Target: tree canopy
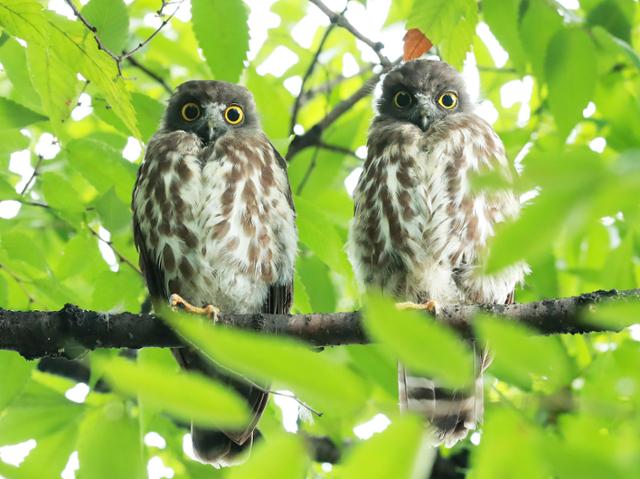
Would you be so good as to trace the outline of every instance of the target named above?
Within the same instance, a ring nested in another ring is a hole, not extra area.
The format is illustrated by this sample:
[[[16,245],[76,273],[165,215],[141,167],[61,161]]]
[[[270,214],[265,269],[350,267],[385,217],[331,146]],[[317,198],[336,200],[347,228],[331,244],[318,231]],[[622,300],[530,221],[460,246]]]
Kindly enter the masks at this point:
[[[353,206],[350,195],[366,150],[366,133],[373,114],[371,93],[380,76],[401,60],[405,31],[413,29],[404,46],[411,56],[428,49],[461,70],[479,95],[479,112],[492,123],[519,171],[516,188],[527,203],[519,220],[499,228],[486,266],[492,272],[524,259],[533,268],[524,287],[515,293],[518,303],[575,295],[588,291],[637,288],[640,281],[640,55],[640,9],[636,0],[275,0],[0,0],[0,307],[11,310],[57,310],[70,302],[90,311],[140,312],[147,294],[132,239],[130,199],[145,143],[156,129],[171,90],[188,79],[217,79],[242,83],[253,92],[266,133],[288,162],[300,236],[293,313],[365,310],[365,326],[376,344],[355,344],[314,351],[296,340],[208,325],[190,318],[168,318],[169,323],[216,362],[276,391],[259,426],[264,436],[244,466],[218,470],[190,458],[186,425],[192,417],[204,424],[233,426],[247,419],[241,401],[219,383],[179,369],[168,349],[145,348],[136,353],[114,349],[97,350],[70,360],[26,360],[12,351],[0,351],[0,477],[7,479],[64,479],[211,478],[408,478],[428,474],[420,420],[397,412],[397,359],[452,386],[469,384],[473,358],[468,344],[448,328],[411,313],[398,313],[387,299],[360,295],[344,247]],[[451,450],[443,449],[431,477],[508,478],[626,478],[640,476],[640,329],[635,325],[619,333],[535,336],[529,328],[481,315],[472,324],[477,339],[490,345],[494,358],[485,382],[486,417],[481,429]],[[640,307],[627,302],[599,310],[593,321],[618,327],[638,322]],[[342,458],[334,465],[313,446],[318,438],[329,440]],[[474,188],[501,188],[501,178],[487,175],[474,179]],[[16,451],[29,452],[21,462]]]

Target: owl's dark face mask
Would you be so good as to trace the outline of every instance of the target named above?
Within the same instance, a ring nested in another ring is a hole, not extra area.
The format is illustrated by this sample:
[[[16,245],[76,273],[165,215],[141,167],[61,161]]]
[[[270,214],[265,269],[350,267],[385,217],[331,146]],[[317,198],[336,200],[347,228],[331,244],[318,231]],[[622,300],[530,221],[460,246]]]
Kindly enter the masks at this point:
[[[259,123],[255,109],[255,103],[249,91],[242,86],[214,80],[208,81],[197,81],[187,81],[178,87],[177,91],[171,98],[164,118],[162,127],[164,131],[173,131],[180,130],[195,134],[200,138],[204,146],[212,145],[222,136],[227,133],[242,128],[259,128]]]

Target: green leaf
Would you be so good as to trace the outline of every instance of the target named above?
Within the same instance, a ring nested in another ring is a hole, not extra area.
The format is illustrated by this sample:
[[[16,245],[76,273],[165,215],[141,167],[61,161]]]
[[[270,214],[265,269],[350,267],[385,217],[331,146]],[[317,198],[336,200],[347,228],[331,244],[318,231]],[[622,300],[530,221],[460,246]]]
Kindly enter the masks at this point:
[[[13,129],[20,129],[37,122],[48,120],[47,117],[33,111],[13,101],[6,98],[0,97],[0,130]]]
[[[124,394],[134,397],[138,395],[149,405],[157,409],[165,411],[183,420],[192,420],[206,426],[226,427],[243,426],[248,418],[247,408],[241,399],[235,394],[198,373],[182,371],[176,373],[175,369],[158,364],[148,364],[142,365],[120,358],[103,359],[94,357],[95,366],[102,370],[108,382]]]
[[[519,72],[523,72],[524,68],[524,53],[519,34],[519,19],[521,0],[484,0],[482,4],[482,11],[484,19],[504,49],[508,52],[511,62]]]
[[[164,111],[164,105],[158,101],[146,95],[137,92],[133,92],[132,97],[133,105],[137,114],[138,121],[143,140],[147,141],[158,128]]]
[[[637,323],[640,316],[640,301],[636,300],[629,300],[621,301],[615,300],[601,303],[594,309],[590,309],[587,313],[586,322],[601,325],[605,327],[617,329],[627,327]]]
[[[297,312],[304,313],[308,313],[313,311],[310,302],[308,294],[305,286],[300,277],[298,272],[296,271],[294,275],[294,303],[292,309]]]
[[[7,76],[10,80],[13,86],[11,97],[18,102],[36,111],[41,111],[42,106],[39,100],[39,96],[34,87],[31,81],[27,64],[27,49],[21,45],[13,38],[9,38],[0,49],[0,60]]]
[[[323,212],[315,205],[309,201],[300,197],[296,197],[294,201],[297,211],[297,224],[299,233],[300,241],[310,249],[315,255],[335,272],[343,276],[352,281],[353,273],[344,248],[344,243],[338,234],[334,225],[329,222],[325,217]]]
[[[504,407],[488,412],[485,423],[484,432],[480,446],[472,449],[473,456],[471,461],[474,466],[474,478],[479,479],[490,479],[518,477],[520,479],[537,479],[551,476],[543,450],[545,437],[542,431],[516,410]],[[495,453],[500,450],[500,454]]]
[[[291,339],[215,326],[202,320],[184,315],[178,315],[167,312],[164,317],[176,331],[203,352],[210,360],[246,377],[261,383],[276,382],[275,387],[294,391],[301,399],[325,411],[334,411],[345,415],[358,411],[367,397],[362,381],[347,368],[329,360],[322,355],[311,351],[300,343]]]
[[[366,297],[365,310],[365,327],[374,339],[389,347],[394,354],[412,371],[432,377],[442,385],[452,388],[460,388],[468,386],[474,381],[474,358],[462,339],[453,332],[425,315],[414,311],[399,311],[392,301],[377,294],[371,294]]]
[[[549,91],[549,104],[551,111],[555,118],[558,128],[563,135],[568,134],[571,129],[582,117],[582,111],[594,95],[597,79],[597,56],[594,51],[595,46],[592,40],[583,30],[576,28],[571,28],[560,31],[553,36],[548,47],[545,66],[545,70]],[[577,77],[581,81],[574,81]]]
[[[545,62],[549,43],[551,39],[559,30],[563,28],[563,22],[562,18],[554,8],[545,2],[537,1],[527,2],[527,9],[522,18],[520,26],[520,32],[521,44],[532,66],[533,71],[539,81],[543,81],[545,77]]]
[[[0,351],[0,377],[2,377],[2,386],[0,389],[0,411],[6,407],[22,390],[29,379],[34,363],[28,362],[17,353],[12,351]],[[6,305],[6,302],[1,303]]]
[[[70,163],[101,195],[114,188],[119,199],[125,204],[129,204],[135,181],[137,165],[130,163],[123,158],[121,152],[101,141],[86,137],[82,139],[73,140],[66,145]]]
[[[24,262],[43,272],[47,270],[47,262],[43,251],[39,244],[35,242],[33,238],[26,232],[13,230],[2,235],[1,242],[2,246],[12,259]]]
[[[591,26],[599,26],[611,33],[613,36],[617,37],[627,43],[631,42],[631,34],[632,22],[635,6],[632,0],[625,1],[621,0],[604,0],[589,12],[587,16],[587,23]]]
[[[43,6],[41,0],[4,0],[0,5],[0,24],[10,33],[14,36],[26,40],[32,40],[43,43],[45,42],[45,37],[43,33],[46,27],[42,16]]]
[[[593,30],[593,34],[599,45],[607,46],[615,51],[617,50],[630,60],[635,68],[640,69],[640,56],[636,50],[628,43],[621,39],[614,36],[603,28],[599,27],[595,27]]]
[[[192,23],[194,32],[208,64],[216,79],[232,82],[237,82],[243,69],[243,65],[248,49],[249,36],[247,23],[248,17],[247,8],[241,0],[192,0]]]
[[[595,192],[606,183],[606,173],[597,155],[586,148],[577,148],[559,152],[532,152],[528,158],[528,168],[524,179],[529,181],[529,188],[537,185],[542,187],[542,191],[532,204],[525,206],[520,217],[516,221],[499,225],[495,238],[490,243],[490,249],[486,267],[486,273],[495,273],[519,260],[537,261],[558,238],[559,232],[563,229],[579,229],[589,217],[591,202]]]
[[[128,416],[123,403],[113,401],[88,415],[81,425],[78,440],[78,456],[80,468],[77,474],[78,479],[142,479],[147,477],[142,455],[141,435],[139,429],[138,422]]]
[[[51,172],[53,173],[46,173],[41,176],[42,190],[48,205],[57,210],[64,212],[79,213],[85,209],[81,199],[81,196],[74,187],[72,183],[60,174]]]
[[[94,202],[97,211],[105,227],[112,232],[117,232],[125,228],[130,228],[131,220],[130,208],[128,204],[123,202],[116,194],[113,187]]]
[[[605,285],[609,288],[626,289],[632,289],[637,287],[635,278],[634,253],[633,248],[634,240],[634,236],[633,232],[629,232],[618,247],[612,250],[605,261],[606,267],[603,269],[601,283]]]
[[[487,316],[482,316],[474,319],[474,328],[483,344],[487,344],[493,359],[490,367],[493,374],[497,377],[526,390],[531,390],[533,386],[533,379],[543,380],[553,390],[566,385],[573,379],[573,370],[559,337],[536,337],[534,331],[514,322]]]
[[[30,74],[32,83],[40,97],[44,111],[48,115],[54,130],[58,136],[62,136],[62,125],[69,117],[71,112],[76,105],[76,101],[80,88],[80,84],[77,79],[76,70],[72,68],[70,64],[61,60],[51,45],[41,46],[36,43],[28,46],[27,56]]]
[[[29,144],[29,138],[23,135],[19,131],[13,130],[5,130],[0,132],[0,155],[4,156],[14,152],[28,148]]]
[[[78,425],[74,422],[51,434],[37,439],[37,446],[20,465],[16,475],[11,477],[11,479],[30,479],[34,478],[43,479],[59,479],[69,459],[70,454],[76,449],[76,443],[78,432]]]
[[[455,67],[460,68],[465,57],[471,46],[475,32],[478,16],[476,0],[432,0],[427,2],[419,1],[414,2],[413,8],[407,23],[407,28],[419,28],[440,50],[444,59]]]
[[[117,55],[124,49],[128,34],[129,23],[129,19],[125,3],[121,0],[90,0],[83,8],[81,13],[96,29],[96,33],[107,48]]]
[[[391,3],[387,18],[385,22],[385,26],[390,25],[394,23],[401,22],[405,22],[410,16],[411,11],[413,7],[414,0],[396,0]]]
[[[429,477],[429,470],[436,454],[436,449],[426,447],[425,440],[425,427],[420,419],[410,416],[405,416],[394,420],[388,428],[365,442],[356,445],[353,451],[346,459],[343,466],[337,470],[337,477],[341,479],[361,478],[374,479],[407,479]]]
[[[290,479],[300,479],[306,477],[306,472],[310,462],[306,451],[298,437],[286,434],[280,434],[276,436],[269,436],[269,441],[264,441],[253,450],[247,463],[240,467],[231,468],[226,479],[255,479],[260,477],[267,478]]]
[[[67,400],[62,395],[51,399],[47,397],[31,397],[28,402],[21,395],[18,400],[0,414],[0,445],[14,444],[34,438],[38,439],[55,433],[74,423],[82,415],[84,408]]]

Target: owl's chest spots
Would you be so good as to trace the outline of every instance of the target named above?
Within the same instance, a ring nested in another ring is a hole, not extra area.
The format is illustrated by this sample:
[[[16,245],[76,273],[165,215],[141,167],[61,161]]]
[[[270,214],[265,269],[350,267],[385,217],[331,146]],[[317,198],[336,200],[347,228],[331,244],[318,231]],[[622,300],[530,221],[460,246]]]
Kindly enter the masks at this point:
[[[134,200],[134,210],[149,247],[153,251],[164,272],[169,292],[190,291],[192,297],[211,297],[217,284],[229,277],[238,280],[242,276],[247,285],[258,281],[263,285],[287,280],[293,265],[296,244],[293,212],[287,202],[285,172],[261,167],[262,163],[253,166],[223,157],[204,162],[195,155],[181,155],[168,153],[161,163],[144,166]]]
[[[446,185],[443,181],[442,167],[435,162],[431,162],[425,152],[415,147],[403,149],[402,154],[396,154],[390,149],[367,163],[356,193],[357,213],[356,227],[363,248],[369,252],[369,261],[376,266],[387,266],[394,261],[400,261],[406,266],[434,252],[432,246],[435,239],[447,226],[446,208],[448,199]]]

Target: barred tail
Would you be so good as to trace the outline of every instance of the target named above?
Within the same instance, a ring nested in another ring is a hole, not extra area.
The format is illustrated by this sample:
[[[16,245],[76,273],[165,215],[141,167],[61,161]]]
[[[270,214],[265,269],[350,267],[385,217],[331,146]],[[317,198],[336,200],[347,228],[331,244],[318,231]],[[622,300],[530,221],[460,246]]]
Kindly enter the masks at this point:
[[[399,389],[401,410],[417,413],[425,417],[433,429],[436,444],[444,443],[449,448],[467,435],[469,430],[473,430],[482,419],[483,409],[483,382],[481,374],[477,376],[474,387],[466,390],[453,390],[440,387],[433,380],[408,373],[403,366],[399,364]]]

